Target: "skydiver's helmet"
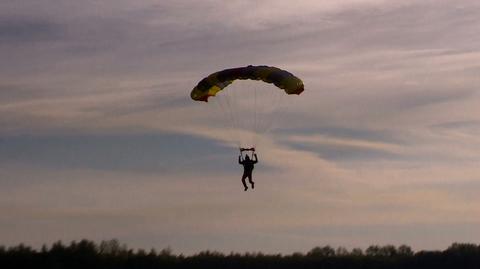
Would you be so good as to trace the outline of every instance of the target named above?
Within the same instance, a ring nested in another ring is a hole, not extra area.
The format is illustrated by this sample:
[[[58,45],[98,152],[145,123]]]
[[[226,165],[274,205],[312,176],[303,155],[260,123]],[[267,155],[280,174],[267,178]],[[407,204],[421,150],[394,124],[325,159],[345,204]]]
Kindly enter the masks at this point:
[[[250,157],[247,155],[245,155],[245,160],[250,160]]]

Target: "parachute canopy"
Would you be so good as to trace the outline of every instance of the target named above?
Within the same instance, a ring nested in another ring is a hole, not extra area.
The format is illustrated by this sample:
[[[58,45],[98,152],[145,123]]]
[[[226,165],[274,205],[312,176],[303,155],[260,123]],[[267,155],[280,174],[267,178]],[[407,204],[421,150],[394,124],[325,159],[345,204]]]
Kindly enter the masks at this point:
[[[236,80],[260,80],[268,83],[272,83],[277,87],[284,90],[288,94],[299,94],[304,91],[304,86],[302,80],[287,71],[275,67],[265,66],[250,66],[244,67],[227,69],[217,72],[216,72],[201,80],[195,88],[191,92],[191,98],[196,101],[203,101],[208,102],[208,98],[215,95]]]

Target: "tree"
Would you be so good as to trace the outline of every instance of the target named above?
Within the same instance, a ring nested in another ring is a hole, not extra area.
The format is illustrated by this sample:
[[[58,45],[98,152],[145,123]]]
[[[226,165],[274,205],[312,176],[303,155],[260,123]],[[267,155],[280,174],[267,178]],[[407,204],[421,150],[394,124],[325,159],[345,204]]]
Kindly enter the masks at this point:
[[[349,255],[349,251],[344,247],[338,247],[335,252],[335,255],[338,256],[345,256]]]
[[[372,245],[367,248],[365,252],[367,256],[379,256],[380,254],[380,247],[377,245]]]
[[[410,247],[406,245],[400,245],[402,246],[398,247],[398,253],[399,255],[408,256],[412,256],[414,253],[411,248],[412,247]]]
[[[307,254],[307,256],[318,257],[330,257],[335,255],[335,250],[331,247],[327,245],[328,246],[320,247],[315,247],[310,250]]]
[[[127,249],[126,245],[121,245],[117,239],[113,239],[109,240],[104,240],[100,243],[99,248],[99,253],[101,254],[114,255],[112,256],[119,255],[127,251]]]
[[[363,256],[363,250],[359,248],[353,248],[351,252],[351,255],[356,256]]]

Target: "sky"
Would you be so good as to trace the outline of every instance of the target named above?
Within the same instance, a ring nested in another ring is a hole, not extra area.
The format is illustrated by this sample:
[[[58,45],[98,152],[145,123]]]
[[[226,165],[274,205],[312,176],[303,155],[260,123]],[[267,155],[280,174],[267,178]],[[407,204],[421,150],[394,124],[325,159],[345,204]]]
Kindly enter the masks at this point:
[[[38,247],[59,240],[66,242],[85,238],[97,241],[116,238],[134,248],[172,248],[175,253],[193,254],[203,250],[276,253],[305,252],[314,247],[326,245],[364,248],[373,244],[407,244],[416,249],[444,249],[454,242],[480,242],[480,93],[478,88],[480,65],[480,4],[476,1],[345,0],[339,1],[185,1],[181,0],[103,1],[5,0],[0,2],[0,245],[26,244]],[[242,169],[237,162],[238,151],[230,139],[228,118],[189,98],[189,93],[199,80],[216,70],[247,65],[272,65],[288,70],[304,80],[305,92],[293,98],[287,109],[280,112],[271,131],[262,136],[257,146],[260,161],[254,170],[255,190],[244,192],[240,180]]]

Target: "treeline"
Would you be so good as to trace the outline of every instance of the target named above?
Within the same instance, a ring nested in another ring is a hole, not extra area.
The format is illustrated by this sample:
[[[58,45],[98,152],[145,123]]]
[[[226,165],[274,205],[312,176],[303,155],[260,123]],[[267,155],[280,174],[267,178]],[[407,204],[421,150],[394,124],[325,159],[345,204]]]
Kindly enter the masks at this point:
[[[141,269],[156,268],[276,268],[374,268],[480,268],[480,245],[459,243],[455,243],[443,251],[423,251],[415,252],[408,246],[404,245],[397,247],[392,245],[380,246],[371,246],[364,250],[357,248],[351,250],[341,247],[335,249],[329,246],[316,247],[305,253],[298,252],[286,255],[276,254],[264,254],[259,252],[249,253],[235,253],[225,254],[214,251],[203,251],[192,256],[176,255],[168,248],[158,251],[154,249],[147,251],[141,249],[133,250],[113,239],[97,244],[90,240],[74,241],[67,245],[59,241],[49,247],[45,245],[39,250],[22,244],[10,247],[0,247],[0,268],[99,268],[108,269],[137,268]]]

